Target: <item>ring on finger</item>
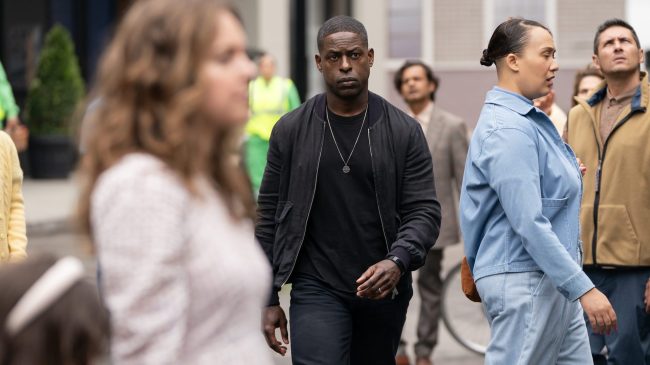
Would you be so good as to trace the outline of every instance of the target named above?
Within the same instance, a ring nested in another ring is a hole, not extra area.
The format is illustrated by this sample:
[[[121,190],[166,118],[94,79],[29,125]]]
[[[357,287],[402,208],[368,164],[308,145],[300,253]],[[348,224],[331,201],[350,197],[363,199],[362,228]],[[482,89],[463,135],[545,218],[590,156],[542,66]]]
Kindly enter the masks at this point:
[[[378,289],[379,294],[380,293],[382,293],[382,289],[380,286]]]

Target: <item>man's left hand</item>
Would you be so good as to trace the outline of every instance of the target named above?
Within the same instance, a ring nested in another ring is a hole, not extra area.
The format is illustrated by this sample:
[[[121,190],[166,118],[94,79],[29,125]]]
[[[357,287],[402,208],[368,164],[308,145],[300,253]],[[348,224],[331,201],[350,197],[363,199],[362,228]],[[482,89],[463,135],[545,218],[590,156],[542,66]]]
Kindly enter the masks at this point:
[[[367,269],[356,282],[358,284],[357,291],[357,296],[370,299],[382,299],[392,294],[393,290],[399,281],[401,274],[401,272],[397,264],[390,260],[385,259]]]

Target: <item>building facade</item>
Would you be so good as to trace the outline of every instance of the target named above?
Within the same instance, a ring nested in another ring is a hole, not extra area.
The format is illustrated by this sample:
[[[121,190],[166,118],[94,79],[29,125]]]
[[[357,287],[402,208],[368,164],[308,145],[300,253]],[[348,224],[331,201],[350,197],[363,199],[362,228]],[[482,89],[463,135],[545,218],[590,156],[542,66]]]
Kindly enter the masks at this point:
[[[556,101],[565,111],[569,109],[575,72],[591,62],[594,34],[598,25],[606,19],[616,17],[626,19],[636,28],[643,43],[643,25],[631,20],[635,8],[646,6],[638,0],[379,0],[323,1],[319,0],[247,0],[249,9],[258,7],[256,28],[249,27],[251,42],[257,48],[268,50],[278,58],[280,74],[293,77],[301,89],[301,95],[309,97],[324,90],[312,57],[316,51],[316,32],[325,19],[337,14],[346,14],[354,16],[364,23],[368,31],[370,45],[375,51],[375,63],[371,72],[370,89],[400,106],[402,102],[392,83],[394,73],[406,59],[414,58],[421,59],[430,64],[441,79],[440,92],[437,96],[437,103],[464,118],[470,126],[474,125],[481,109],[485,94],[497,81],[494,69],[480,66],[479,59],[495,27],[509,17],[518,16],[537,20],[548,26],[554,34],[560,68],[555,83]],[[245,22],[255,22],[245,17],[247,12],[243,11]],[[650,33],[644,45],[650,45]]]
[[[479,60],[493,30],[499,23],[511,16],[519,16],[537,20],[549,26],[554,35],[560,69],[555,84],[557,103],[565,110],[569,108],[574,72],[591,62],[593,36],[598,24],[611,17],[627,18],[637,30],[644,46],[650,45],[650,28],[639,14],[649,7],[646,0],[366,0],[238,0],[233,2],[244,22],[251,49],[265,51],[274,55],[278,64],[278,74],[294,79],[303,100],[322,91],[321,77],[314,64],[317,30],[326,18],[339,14],[353,15],[367,26],[370,46],[374,48],[376,61],[371,74],[370,89],[402,107],[401,99],[392,86],[393,74],[406,59],[417,58],[431,64],[441,80],[437,102],[445,108],[463,117],[472,127],[479,113],[485,93],[496,81],[494,69],[480,66]],[[136,0],[5,0],[0,7],[0,55],[19,102],[23,99],[34,70],[43,36],[53,23],[62,23],[73,35],[83,74],[87,82],[91,83],[99,56],[121,14]]]

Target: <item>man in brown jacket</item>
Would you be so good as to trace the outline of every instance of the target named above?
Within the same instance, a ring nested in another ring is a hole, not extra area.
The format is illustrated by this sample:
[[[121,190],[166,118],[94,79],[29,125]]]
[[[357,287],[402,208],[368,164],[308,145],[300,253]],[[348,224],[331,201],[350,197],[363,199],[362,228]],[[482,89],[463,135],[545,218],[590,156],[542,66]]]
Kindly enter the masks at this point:
[[[583,181],[584,189],[581,212],[581,238],[583,243],[585,271],[598,289],[608,297],[617,315],[618,331],[603,335],[596,335],[587,321],[594,364],[650,364],[650,291],[647,284],[650,273],[650,170],[650,112],[648,108],[650,93],[647,75],[639,70],[644,57],[637,34],[630,25],[620,19],[611,19],[599,26],[594,41],[593,63],[606,78],[585,101],[576,99],[579,103],[569,112],[567,141],[588,169]],[[603,355],[605,347],[607,355]]]
[[[438,325],[440,314],[442,283],[440,275],[444,247],[458,243],[460,239],[458,216],[458,196],[462,180],[468,147],[468,135],[467,128],[462,119],[438,107],[434,102],[439,82],[429,66],[419,61],[407,61],[396,73],[394,83],[408,107],[407,113],[418,121],[422,127],[434,162],[434,176],[436,189],[442,209],[442,223],[439,237],[434,248],[428,252],[424,266],[420,269],[417,283],[421,299],[420,313],[417,328],[417,342],[414,349],[418,365],[431,365],[431,354],[438,341]]]

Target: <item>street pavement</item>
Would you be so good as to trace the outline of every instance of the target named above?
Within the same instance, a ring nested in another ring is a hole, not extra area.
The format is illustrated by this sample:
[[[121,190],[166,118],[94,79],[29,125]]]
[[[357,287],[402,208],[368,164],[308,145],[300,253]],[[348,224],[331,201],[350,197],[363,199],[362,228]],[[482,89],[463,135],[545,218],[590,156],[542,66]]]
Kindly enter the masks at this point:
[[[25,179],[23,186],[28,232],[28,253],[33,255],[42,252],[48,252],[60,255],[73,255],[81,258],[85,265],[88,278],[94,280],[96,263],[91,253],[89,242],[73,229],[73,215],[75,211],[78,193],[78,188],[74,178],[60,180],[39,180]],[[477,365],[483,363],[483,358],[467,350],[456,342],[441,322],[440,329],[439,343],[434,352],[433,359],[435,364],[456,365]],[[416,338],[416,326],[420,299],[415,286],[414,294],[409,307],[403,335],[408,344],[407,350],[413,364],[414,357],[412,348]],[[459,245],[446,249],[442,267],[445,272],[460,261],[462,254],[462,248]],[[284,365],[291,364],[290,350],[286,358],[273,353],[275,365]],[[288,314],[289,286],[281,292],[281,302]],[[470,327],[473,323],[467,323]]]
[[[25,212],[28,234],[35,233],[41,234],[48,231],[57,230],[64,226],[69,224],[75,212],[78,193],[79,189],[74,178],[72,177],[66,179],[35,179],[25,178],[23,182],[23,194],[25,206]]]

